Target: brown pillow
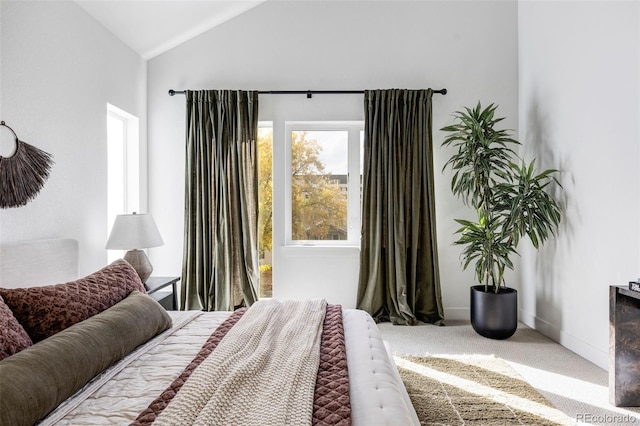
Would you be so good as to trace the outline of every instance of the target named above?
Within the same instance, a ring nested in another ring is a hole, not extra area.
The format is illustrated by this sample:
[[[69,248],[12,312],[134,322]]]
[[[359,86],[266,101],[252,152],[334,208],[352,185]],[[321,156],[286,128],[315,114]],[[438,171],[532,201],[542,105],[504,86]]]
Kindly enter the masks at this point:
[[[95,315],[109,308],[125,298],[133,290],[147,293],[137,273],[129,263],[120,259],[92,274],[78,280],[67,283],[38,287],[7,289],[0,288],[0,293],[16,318],[24,328],[34,343],[38,342],[72,325]]]
[[[5,303],[2,297],[0,295],[0,360],[12,355],[28,347],[32,346],[32,342],[27,333],[14,316],[11,310]]]
[[[165,310],[150,296],[133,291],[128,297],[103,312],[75,325],[0,362],[0,425],[33,425],[58,405],[85,385],[88,381],[139,346],[171,326],[171,319]]]

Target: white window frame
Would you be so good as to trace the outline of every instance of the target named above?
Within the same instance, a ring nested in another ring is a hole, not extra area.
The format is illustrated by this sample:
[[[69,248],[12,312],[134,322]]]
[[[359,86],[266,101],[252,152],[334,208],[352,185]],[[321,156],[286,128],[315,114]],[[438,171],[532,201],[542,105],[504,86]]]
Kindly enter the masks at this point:
[[[111,191],[108,191],[107,222],[107,235],[109,235],[117,214],[131,213],[135,211],[140,212],[141,199],[140,174],[141,165],[140,162],[140,150],[139,119],[135,116],[111,104],[107,103],[107,120],[114,119],[122,122],[123,133],[121,137],[123,148],[123,154],[119,160],[118,168],[122,168],[124,174],[123,181],[123,186],[117,195],[119,200],[112,200]],[[108,259],[110,262],[122,256],[119,251],[108,251]],[[112,165],[107,164],[108,176],[108,185],[110,185],[109,176],[112,172]],[[122,210],[113,208],[114,202],[117,202],[118,206],[122,205]],[[107,134],[107,145],[111,142],[112,135]]]
[[[285,216],[285,246],[298,247],[304,246],[313,247],[360,247],[361,221],[360,168],[361,154],[360,135],[364,128],[364,121],[290,121],[285,123],[285,197],[286,201]],[[292,240],[292,192],[291,188],[292,182],[291,170],[292,158],[291,150],[292,146],[292,135],[293,131],[348,131],[348,165],[347,206],[347,240]]]

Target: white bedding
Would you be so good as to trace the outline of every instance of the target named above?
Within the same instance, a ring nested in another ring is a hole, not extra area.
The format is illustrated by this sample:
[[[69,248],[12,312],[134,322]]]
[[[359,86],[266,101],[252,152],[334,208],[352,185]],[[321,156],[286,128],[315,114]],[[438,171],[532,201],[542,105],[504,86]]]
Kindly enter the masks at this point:
[[[171,312],[175,326],[139,349],[102,375],[104,383],[99,380],[91,383],[63,404],[39,424],[43,425],[69,425],[108,424],[121,425],[130,423],[174,380],[191,361],[214,330],[229,316],[230,312]],[[363,311],[347,309],[343,311],[353,425],[375,426],[420,425],[395,367],[391,361],[376,325],[369,315]]]

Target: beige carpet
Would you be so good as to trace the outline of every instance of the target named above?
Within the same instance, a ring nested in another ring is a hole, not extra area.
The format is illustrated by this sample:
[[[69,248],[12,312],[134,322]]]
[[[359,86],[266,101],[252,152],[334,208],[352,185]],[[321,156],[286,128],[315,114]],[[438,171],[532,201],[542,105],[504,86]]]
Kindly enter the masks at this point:
[[[402,378],[422,425],[471,425],[475,426],[504,425],[574,425],[574,421],[549,403],[541,394],[519,376],[507,362],[499,358],[483,355],[462,356],[414,357],[408,356],[394,357]]]

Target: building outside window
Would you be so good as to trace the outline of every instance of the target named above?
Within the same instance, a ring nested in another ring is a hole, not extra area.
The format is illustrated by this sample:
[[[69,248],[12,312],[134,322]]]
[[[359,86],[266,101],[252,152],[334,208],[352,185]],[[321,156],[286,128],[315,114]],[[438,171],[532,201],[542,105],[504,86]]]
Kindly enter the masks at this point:
[[[359,246],[360,234],[361,137],[363,122],[289,122],[285,126],[286,130],[289,171],[288,176],[287,191],[287,244],[309,246],[344,245]]]

